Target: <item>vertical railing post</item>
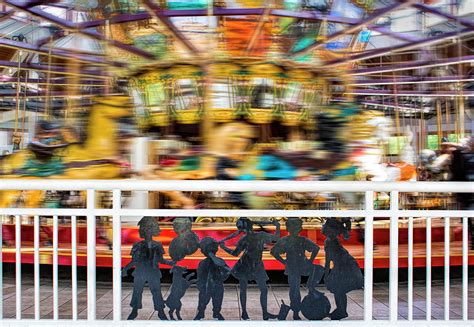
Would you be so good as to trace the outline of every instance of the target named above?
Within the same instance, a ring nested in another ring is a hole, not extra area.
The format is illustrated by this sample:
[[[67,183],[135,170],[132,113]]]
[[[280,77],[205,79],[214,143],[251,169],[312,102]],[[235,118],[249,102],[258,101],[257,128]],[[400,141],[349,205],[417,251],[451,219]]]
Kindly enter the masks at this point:
[[[445,216],[444,221],[445,225],[444,232],[444,256],[445,254],[444,263],[445,267],[444,268],[444,319],[449,321],[450,299],[450,242],[450,218]]]
[[[431,283],[432,285],[431,278],[431,223],[431,218],[427,216],[426,221],[426,310],[425,308],[426,314],[426,320],[429,321],[431,320]]]
[[[96,318],[96,227],[95,204],[95,191],[92,189],[88,189],[87,193],[87,260],[87,316],[89,321],[94,321]]]
[[[390,252],[389,283],[389,320],[393,322],[398,319],[398,256],[399,258],[398,250],[398,205],[399,195],[398,191],[392,191],[390,194]]]
[[[21,216],[16,214],[15,219],[15,240],[16,262],[15,266],[16,270],[16,319],[19,320],[21,319],[22,299],[21,300],[22,290],[22,283],[21,252]]]
[[[468,244],[469,241],[468,236],[468,220],[473,218],[463,217],[462,220],[462,317],[463,321],[467,321],[468,319],[469,292],[468,287],[468,278],[469,280],[468,271],[468,257],[469,253]]]
[[[35,320],[39,320],[40,318],[40,277],[40,219],[37,214],[34,218],[34,292],[35,314]]]
[[[71,265],[72,299],[72,320],[77,320],[78,316],[78,312],[77,289],[77,218],[75,215],[71,217]]]
[[[113,321],[121,321],[121,299],[122,295],[121,288],[121,222],[121,217],[120,213],[121,207],[121,190],[115,189],[113,191]]]
[[[364,259],[364,320],[367,322],[373,319],[372,315],[373,297],[373,232],[374,210],[374,191],[366,191],[365,194],[365,214]]]
[[[53,219],[53,320],[58,320],[59,310],[59,305],[58,300],[59,302],[58,291],[58,216],[54,214]]]
[[[413,217],[409,217],[408,224],[408,320],[411,321],[413,320],[413,249],[414,245],[413,230]]]

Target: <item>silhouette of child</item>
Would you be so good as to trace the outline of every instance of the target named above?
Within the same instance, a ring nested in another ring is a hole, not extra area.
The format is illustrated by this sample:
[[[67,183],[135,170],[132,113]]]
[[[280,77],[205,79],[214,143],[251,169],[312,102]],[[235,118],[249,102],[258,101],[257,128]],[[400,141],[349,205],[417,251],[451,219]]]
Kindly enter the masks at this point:
[[[199,246],[199,237],[191,230],[192,226],[192,222],[190,218],[182,217],[173,219],[173,228],[177,235],[171,242],[169,248],[169,253],[173,261],[177,262],[185,258],[185,256],[194,254],[198,250]]]
[[[165,307],[161,292],[161,279],[162,275],[159,267],[159,263],[174,266],[175,262],[164,259],[164,249],[161,242],[152,240],[153,236],[158,236],[160,232],[160,228],[157,220],[153,217],[146,216],[141,219],[138,224],[140,237],[144,240],[134,244],[131,251],[132,261],[125,266],[122,271],[123,277],[132,267],[136,267],[133,273],[134,279],[132,299],[130,305],[133,309],[127,320],[134,320],[138,314],[138,309],[142,309],[142,293],[147,282],[153,297],[154,308],[158,313],[158,317],[162,320],[167,320],[164,310]]]
[[[173,220],[173,228],[177,235],[171,242],[169,248],[169,254],[173,261],[177,262],[183,259],[188,255],[195,253],[199,247],[199,237],[191,230],[192,226],[192,222],[190,218],[182,217],[178,217]],[[190,279],[194,273],[184,276],[186,272],[186,268],[174,266],[171,271],[173,277],[169,295],[165,302],[169,309],[170,319],[174,320],[173,313],[176,312],[177,319],[181,320],[180,312],[182,305],[181,300],[189,287],[194,281]]]
[[[270,253],[279,261],[285,265],[285,273],[288,277],[290,301],[290,307],[293,312],[293,319],[300,320],[299,313],[301,309],[301,294],[300,289],[302,276],[309,276],[314,266],[313,262],[319,250],[317,245],[306,237],[298,236],[302,229],[302,219],[293,217],[286,220],[286,228],[289,234],[277,241]],[[309,260],[306,256],[306,251],[311,252]],[[281,254],[286,254],[286,259],[282,258]]]
[[[224,281],[229,277],[231,270],[224,260],[216,256],[218,249],[218,242],[210,237],[204,237],[200,243],[200,251],[207,257],[199,263],[197,270],[197,286],[199,293],[198,311],[194,319],[195,320],[199,320],[205,318],[205,310],[208,303],[212,298],[213,312],[213,319],[224,320],[224,318],[220,312],[222,305],[224,293]]]
[[[249,319],[246,306],[247,294],[246,292],[249,281],[255,280],[260,290],[260,301],[264,320],[273,319],[277,318],[277,316],[268,312],[267,307],[267,302],[268,288],[266,282],[269,279],[264,267],[262,256],[265,244],[269,244],[277,241],[280,237],[280,224],[276,221],[272,222],[276,227],[275,234],[264,232],[254,232],[252,222],[247,218],[239,218],[236,224],[238,232],[232,235],[233,238],[241,233],[246,233],[238,241],[235,249],[231,249],[225,246],[224,239],[219,243],[222,249],[232,256],[237,256],[243,252],[243,254],[234,266],[231,272],[233,276],[239,280],[240,296],[240,300],[242,311],[241,317],[244,321]]]
[[[347,317],[347,293],[354,290],[363,288],[364,283],[364,279],[359,266],[355,259],[343,247],[339,239],[339,235],[343,235],[346,240],[350,237],[351,223],[349,218],[340,220],[332,218],[333,219],[327,219],[322,228],[322,233],[327,237],[325,241],[325,281],[326,287],[334,296],[337,308],[329,315],[332,320],[339,320]],[[334,268],[330,269],[331,261]]]

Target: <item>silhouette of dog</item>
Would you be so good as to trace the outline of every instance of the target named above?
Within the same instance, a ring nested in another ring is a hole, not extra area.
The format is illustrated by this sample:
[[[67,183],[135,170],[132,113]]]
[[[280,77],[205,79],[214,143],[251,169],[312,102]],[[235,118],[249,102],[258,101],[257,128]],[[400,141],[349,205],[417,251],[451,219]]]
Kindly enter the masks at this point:
[[[190,285],[194,283],[196,279],[190,280],[196,273],[192,273],[185,276],[187,269],[183,267],[175,266],[170,271],[173,275],[172,279],[172,283],[170,293],[165,302],[165,303],[169,309],[169,316],[171,320],[176,320],[174,317],[175,312],[177,320],[181,320],[180,312],[182,305],[181,301]]]

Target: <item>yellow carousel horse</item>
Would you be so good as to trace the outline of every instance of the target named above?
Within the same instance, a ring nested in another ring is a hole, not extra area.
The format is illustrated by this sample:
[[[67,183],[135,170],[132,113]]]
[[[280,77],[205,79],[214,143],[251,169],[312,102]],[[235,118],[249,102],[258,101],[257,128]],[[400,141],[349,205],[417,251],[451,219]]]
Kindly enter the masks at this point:
[[[23,149],[0,160],[0,177],[6,179],[36,179],[40,178],[55,179],[112,179],[120,177],[121,168],[116,159],[118,154],[117,141],[117,120],[122,117],[131,116],[133,103],[129,96],[107,96],[98,98],[91,109],[87,126],[87,138],[84,143],[75,143],[69,144],[62,148],[58,148],[47,162],[35,162],[35,154],[29,149]],[[1,191],[0,196],[0,207],[10,207],[14,205],[20,195],[25,193],[20,191]],[[24,207],[40,207],[43,200],[44,191],[27,191],[25,198]],[[36,172],[46,169],[49,165],[51,169],[49,173],[40,174]]]
[[[244,156],[251,143],[251,139],[255,137],[255,131],[253,126],[244,123],[234,122],[230,122],[217,127],[213,131],[213,137],[208,146],[206,153],[199,155],[199,167],[195,169],[183,169],[182,165],[168,170],[158,166],[149,167],[143,174],[145,179],[164,180],[198,180],[215,178],[216,174],[216,162],[218,157],[223,156]],[[174,205],[187,209],[191,209],[195,207],[196,203],[193,199],[182,192],[172,191],[161,191],[173,201]]]

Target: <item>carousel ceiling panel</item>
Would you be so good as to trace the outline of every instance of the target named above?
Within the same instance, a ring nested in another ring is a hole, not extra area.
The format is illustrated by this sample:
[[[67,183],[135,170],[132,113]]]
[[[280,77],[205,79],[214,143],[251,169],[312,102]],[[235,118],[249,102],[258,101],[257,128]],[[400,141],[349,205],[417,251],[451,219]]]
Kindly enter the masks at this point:
[[[396,46],[399,45],[404,44],[404,41],[395,39],[396,38],[388,37],[384,36],[386,35],[375,35],[371,37],[366,47],[366,50],[372,50],[380,48],[384,48],[392,46]]]
[[[223,5],[224,7],[229,8],[244,8],[242,7],[249,8],[259,8],[264,7],[267,1],[263,0],[223,0],[225,1],[220,1]]]
[[[162,13],[160,7],[144,8],[144,2],[133,0],[64,0],[46,5],[18,10],[13,17],[0,21],[0,35],[26,36],[28,43],[35,43],[45,39],[54,32],[51,26],[58,26],[73,33],[54,41],[53,46],[59,49],[107,56],[136,65],[171,59],[177,60],[202,58],[211,55],[239,56],[246,55],[268,58],[284,58],[319,65],[326,61],[335,65],[341,62],[365,59],[367,53],[379,56],[385,53],[379,49],[386,51],[403,49],[404,45],[419,47],[425,43],[417,43],[433,36],[464,30],[474,30],[472,7],[467,5],[468,1],[460,2],[459,11],[464,17],[457,21],[452,19],[451,8],[445,0],[432,3],[425,1],[399,10],[393,6],[405,1],[321,0],[280,0],[269,9],[267,0],[228,0],[214,1],[212,11],[208,11],[209,0],[151,0],[155,6],[164,5]],[[424,16],[427,23],[424,34],[420,32],[421,17],[420,12],[426,12]],[[49,17],[38,15],[30,16],[24,12],[40,9]],[[384,12],[366,24],[362,23],[380,10]],[[185,42],[190,43],[197,51],[190,51]],[[106,31],[106,19],[111,22]],[[293,51],[304,54],[292,56]],[[46,60],[43,54],[40,61]],[[217,16],[210,16],[214,11]]]
[[[49,32],[48,29],[40,28],[35,24],[26,23],[17,21],[14,19],[9,19],[0,23],[0,35],[10,37],[22,35],[27,37],[28,41],[33,41],[36,36],[32,34],[38,34],[43,35]]]
[[[119,0],[115,1],[101,0],[96,0],[89,2],[88,0],[76,1],[78,7],[74,7],[79,10],[80,9],[91,14],[90,16],[94,18],[100,17],[107,18],[122,14],[135,14],[141,12],[145,12],[146,10],[139,1],[135,0]]]
[[[316,42],[316,39],[320,32],[322,25],[320,22],[311,21],[293,20],[287,24],[286,19],[282,19],[279,21],[284,23],[281,26],[281,35],[280,39],[281,51],[284,53],[289,53],[297,51],[311,45]]]
[[[73,6],[69,8],[62,8],[50,6],[40,6],[41,10],[54,16],[63,19],[68,19],[72,20],[72,15],[70,15],[71,9],[73,9],[75,7]]]
[[[198,51],[211,53],[217,49],[218,34],[216,30],[218,22],[217,17],[213,16],[204,16],[202,17],[178,17],[170,18],[170,20],[182,34],[184,38],[191,41]],[[178,43],[175,39],[174,43]]]
[[[55,42],[54,43],[54,47],[68,50],[84,52],[93,53],[102,55],[104,53],[103,46],[99,41],[76,34],[71,34]]]
[[[190,0],[186,1],[174,0],[167,0],[166,3],[168,9],[175,10],[180,10],[201,9],[206,9],[209,5],[207,0]]]
[[[442,20],[438,20],[437,24],[430,24],[427,28],[426,35],[437,35],[458,30],[462,30],[466,28],[466,25],[458,21],[446,19]],[[464,16],[463,19],[464,22],[469,22],[474,25],[474,13],[471,13]]]
[[[140,34],[136,35],[133,40],[133,45],[138,48],[149,52],[153,54],[156,59],[160,59],[164,57],[168,51],[167,50],[167,37],[163,33],[159,33],[153,30],[148,33]]]
[[[11,33],[10,32],[22,27],[23,26],[26,24],[17,21],[17,20],[10,18],[0,22],[0,31],[3,35],[7,35]]]
[[[58,1],[53,4],[52,5],[60,7],[73,8],[82,9],[84,10],[97,8],[98,4],[98,0],[61,0],[59,1]]]
[[[248,46],[259,24],[258,17],[251,17],[235,19],[231,18],[227,18],[223,23],[223,33],[225,40],[227,51],[232,55],[236,55],[238,56],[247,53]],[[249,52],[250,55],[259,56],[264,56],[270,49],[271,43],[271,29],[272,27],[270,23],[264,23],[256,36],[253,47]]]

